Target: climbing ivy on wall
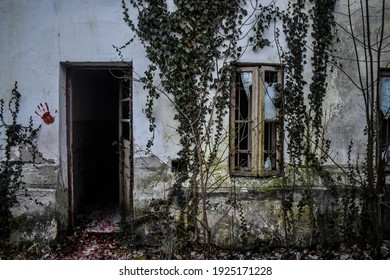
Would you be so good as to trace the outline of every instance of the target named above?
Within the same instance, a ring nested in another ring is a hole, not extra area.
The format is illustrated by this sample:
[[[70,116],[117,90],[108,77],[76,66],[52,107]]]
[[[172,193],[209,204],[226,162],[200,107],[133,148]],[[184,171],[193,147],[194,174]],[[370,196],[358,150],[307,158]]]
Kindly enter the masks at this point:
[[[236,25],[236,19],[246,15],[246,11],[240,5],[240,1],[179,1],[175,1],[176,11],[168,11],[166,1],[135,1],[131,0],[130,3],[139,10],[138,23],[137,29],[130,19],[125,7],[125,19],[143,42],[146,47],[147,55],[151,62],[142,80],[149,91],[146,114],[150,121],[150,129],[153,133],[155,126],[155,120],[153,116],[153,110],[154,100],[160,97],[161,89],[171,97],[177,111],[174,117],[179,123],[177,130],[181,137],[182,150],[181,154],[185,158],[190,157],[185,162],[193,160],[197,161],[196,156],[192,157],[190,151],[197,140],[195,134],[204,137],[203,127],[206,121],[206,116],[213,113],[212,106],[223,108],[227,107],[231,68],[222,68],[218,65],[223,57],[235,60],[239,57],[241,49],[235,46],[241,32]],[[222,122],[222,116],[226,114],[226,110],[215,110],[218,125]],[[159,75],[162,87],[157,89],[153,84],[155,75]],[[219,94],[214,99],[209,95],[212,90],[217,90]],[[209,101],[213,102],[210,107]]]
[[[273,5],[263,7],[256,1],[255,13],[249,14],[245,7],[245,1],[233,0],[206,1],[200,0],[183,1],[179,0],[173,1],[173,6],[169,9],[166,1],[152,1],[130,0],[130,4],[138,11],[137,23],[133,22],[129,14],[129,8],[123,0],[124,19],[142,42],[145,47],[148,58],[151,62],[141,80],[149,92],[145,111],[150,123],[150,131],[154,133],[156,124],[153,112],[155,100],[163,95],[171,101],[176,110],[174,118],[178,123],[177,132],[180,137],[181,150],[178,154],[179,160],[182,164],[181,171],[175,185],[175,191],[180,194],[183,182],[190,182],[189,196],[181,196],[185,201],[180,204],[184,206],[183,212],[188,214],[189,220],[187,231],[194,228],[194,240],[197,240],[196,224],[200,223],[205,233],[205,243],[210,243],[210,229],[208,225],[206,209],[207,186],[212,177],[212,166],[222,161],[218,156],[218,149],[227,136],[224,120],[228,113],[229,99],[235,64],[248,47],[260,49],[270,44],[269,40],[263,38],[263,34],[274,20]],[[198,219],[198,205],[201,201],[203,219]],[[161,84],[158,88],[154,83],[157,76]],[[149,141],[149,149],[154,141]]]
[[[325,1],[319,0],[310,0],[314,5],[310,12],[310,16],[312,20],[312,31],[311,35],[313,39],[312,46],[313,50],[313,54],[311,58],[313,70],[312,81],[310,85],[310,93],[308,96],[310,107],[310,115],[312,116],[313,130],[315,138],[315,145],[319,145],[322,134],[323,122],[322,123],[323,109],[323,102],[326,92],[327,80],[329,69],[328,65],[331,58],[331,55],[334,50],[334,43],[338,40],[335,28],[336,24],[334,14],[336,0],[329,0]]]
[[[281,11],[273,0],[269,5],[262,5],[260,1],[232,1],[222,0],[214,1],[192,0],[186,1],[176,0],[168,5],[166,1],[129,0],[128,4],[122,0],[124,19],[145,47],[147,56],[150,61],[144,76],[140,79],[148,93],[145,113],[150,122],[150,131],[154,134],[156,127],[156,121],[153,113],[155,102],[162,95],[170,101],[175,107],[174,119],[178,122],[177,132],[180,137],[181,150],[178,155],[181,166],[173,193],[179,194],[183,212],[194,219],[183,223],[188,227],[183,231],[195,230],[197,222],[201,224],[206,234],[205,243],[210,242],[210,229],[208,225],[206,209],[207,187],[211,177],[211,167],[218,162],[218,149],[227,136],[224,120],[228,113],[229,99],[235,64],[249,47],[255,52],[270,45],[272,39],[263,35],[277,25],[276,21],[282,21],[286,46],[277,45],[285,72],[285,88],[279,87],[280,99],[276,101],[280,115],[285,118],[285,126],[289,139],[287,148],[292,165],[297,167],[303,164],[319,166],[324,158],[318,158],[319,149],[325,154],[329,144],[323,137],[322,116],[322,105],[326,90],[329,54],[335,37],[333,12],[336,0],[297,0],[289,1],[286,10]],[[311,61],[313,73],[310,85],[304,75],[309,47],[313,54]],[[190,186],[189,195],[183,195],[182,187],[188,181]],[[136,22],[131,18],[129,9],[136,9],[138,13]],[[280,30],[274,28],[275,42],[279,42]],[[199,202],[203,203],[203,211],[198,213]],[[153,143],[153,137],[148,144],[149,150]],[[200,214],[204,215],[201,221],[197,218]],[[133,37],[124,47],[134,41]],[[291,206],[292,200],[284,204]],[[123,47],[117,49],[120,54]],[[307,196],[313,195],[308,191]],[[244,7],[250,7],[249,11]],[[161,83],[156,85],[157,80]]]
[[[283,107],[285,119],[285,129],[289,138],[287,147],[290,161],[292,179],[287,187],[288,194],[283,201],[284,209],[284,218],[288,220],[285,227],[287,244],[288,242],[288,233],[291,229],[291,224],[298,222],[302,218],[304,210],[308,210],[309,227],[312,233],[309,243],[318,234],[316,213],[313,188],[321,182],[317,179],[321,177],[323,183],[335,183],[331,178],[330,174],[323,169],[324,162],[329,159],[329,152],[330,142],[324,137],[323,120],[324,116],[323,103],[327,88],[327,78],[330,70],[329,65],[334,44],[337,40],[335,29],[336,24],[334,14],[336,0],[319,1],[315,0],[298,0],[289,2],[287,9],[283,13],[283,30],[285,35],[286,47],[282,47],[281,56],[285,70],[285,86],[283,90]],[[296,179],[295,174],[301,174],[297,177],[299,184],[303,189],[302,197],[298,203],[298,214],[294,217],[292,209]],[[310,61],[312,72],[310,85],[304,74],[307,70],[306,66]],[[311,58],[306,57],[311,50]]]
[[[286,122],[285,128],[289,136],[288,152],[292,161],[302,165],[302,160],[308,160],[312,162],[316,155],[323,139],[323,112],[322,107],[327,85],[326,81],[329,70],[328,64],[334,43],[336,39],[334,11],[336,1],[297,0],[289,2],[287,10],[283,14],[283,30],[285,34],[287,48],[283,50],[281,55],[283,64],[285,68],[284,107]],[[311,82],[307,91],[308,80],[304,76],[305,66],[308,62],[308,47],[312,52],[311,59],[312,71]],[[309,102],[305,103],[306,98]]]
[[[285,106],[286,130],[289,136],[288,152],[293,162],[297,161],[300,165],[304,148],[305,123],[306,115],[306,106],[304,102],[304,88],[307,83],[303,77],[304,67],[306,63],[307,43],[307,31],[309,26],[308,17],[305,10],[305,0],[299,0],[295,3],[289,1],[288,7],[283,16],[283,30],[286,36],[287,50],[282,51],[282,60],[285,66],[285,75],[284,98]]]
[[[10,209],[17,203],[16,196],[16,192],[20,190],[24,190],[26,196],[30,196],[27,190],[22,187],[21,183],[23,162],[21,156],[26,147],[32,157],[33,163],[37,154],[36,141],[39,128],[34,128],[31,116],[27,126],[20,124],[18,120],[18,115],[20,111],[20,102],[21,94],[18,90],[16,81],[14,87],[11,92],[11,98],[5,111],[5,103],[3,99],[0,100],[0,136],[2,141],[0,145],[0,221],[0,242],[6,242],[11,230],[11,219],[12,217]],[[7,122],[8,118],[10,115],[10,121]]]

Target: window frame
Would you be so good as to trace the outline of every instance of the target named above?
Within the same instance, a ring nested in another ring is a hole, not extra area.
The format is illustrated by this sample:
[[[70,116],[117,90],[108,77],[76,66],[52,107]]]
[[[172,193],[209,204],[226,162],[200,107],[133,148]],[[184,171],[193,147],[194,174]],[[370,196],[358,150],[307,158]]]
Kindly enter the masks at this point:
[[[282,67],[269,65],[254,65],[249,66],[237,66],[232,86],[230,102],[230,118],[229,122],[230,142],[230,153],[229,168],[232,176],[264,177],[278,175],[280,168],[280,163],[282,159],[281,131],[280,130],[283,125],[283,119],[280,112],[275,120],[265,120],[265,100],[266,90],[265,85],[265,72],[277,72],[277,84],[283,85],[283,72]],[[251,127],[248,131],[248,141],[249,145],[248,158],[249,167],[242,167],[236,166],[236,156],[243,153],[236,145],[237,132],[236,131],[236,124],[240,122],[236,118],[236,109],[237,89],[238,87],[236,75],[245,72],[252,72],[252,89],[250,99],[248,103],[250,116],[247,122]],[[265,160],[265,123],[275,123],[276,134],[274,139],[275,151],[275,168],[271,170],[265,170],[264,166]],[[276,92],[277,96],[280,94]]]

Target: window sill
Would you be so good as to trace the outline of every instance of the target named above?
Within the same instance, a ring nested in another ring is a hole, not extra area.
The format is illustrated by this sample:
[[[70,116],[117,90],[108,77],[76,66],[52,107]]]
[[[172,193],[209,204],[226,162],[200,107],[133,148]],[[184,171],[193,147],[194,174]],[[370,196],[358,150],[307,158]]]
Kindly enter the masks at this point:
[[[261,178],[266,178],[274,176],[276,176],[280,173],[279,172],[278,170],[272,170],[270,171],[265,171],[261,174],[257,174],[247,171],[235,171],[232,173],[231,174],[232,177],[244,177]],[[389,171],[390,173],[390,168]]]

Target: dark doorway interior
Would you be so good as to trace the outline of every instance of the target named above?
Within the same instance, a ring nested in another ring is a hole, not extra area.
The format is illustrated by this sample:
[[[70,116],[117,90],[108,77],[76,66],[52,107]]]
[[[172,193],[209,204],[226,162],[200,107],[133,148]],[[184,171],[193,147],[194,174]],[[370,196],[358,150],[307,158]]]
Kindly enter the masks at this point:
[[[119,84],[116,76],[120,73],[106,69],[88,69],[78,68],[70,70],[72,91],[72,159],[73,181],[73,201],[77,224],[79,218],[88,215],[91,211],[111,205],[119,205],[119,167],[118,148]]]

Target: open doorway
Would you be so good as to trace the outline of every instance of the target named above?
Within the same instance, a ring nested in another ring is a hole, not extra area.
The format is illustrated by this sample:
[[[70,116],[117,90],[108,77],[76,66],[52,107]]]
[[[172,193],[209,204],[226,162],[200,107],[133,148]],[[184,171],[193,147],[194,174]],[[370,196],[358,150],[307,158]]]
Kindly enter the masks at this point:
[[[110,207],[123,208],[123,181],[122,177],[124,167],[128,169],[130,164],[123,165],[123,137],[129,138],[131,126],[130,108],[131,104],[131,98],[126,99],[126,118],[123,112],[122,92],[124,86],[129,93],[131,89],[128,74],[128,69],[119,69],[107,67],[72,67],[67,70],[68,90],[68,141],[70,185],[70,203],[72,224],[77,225],[94,211]],[[127,151],[128,161],[130,160],[131,155]],[[125,194],[130,195],[129,190]],[[126,173],[130,174],[130,170]]]

